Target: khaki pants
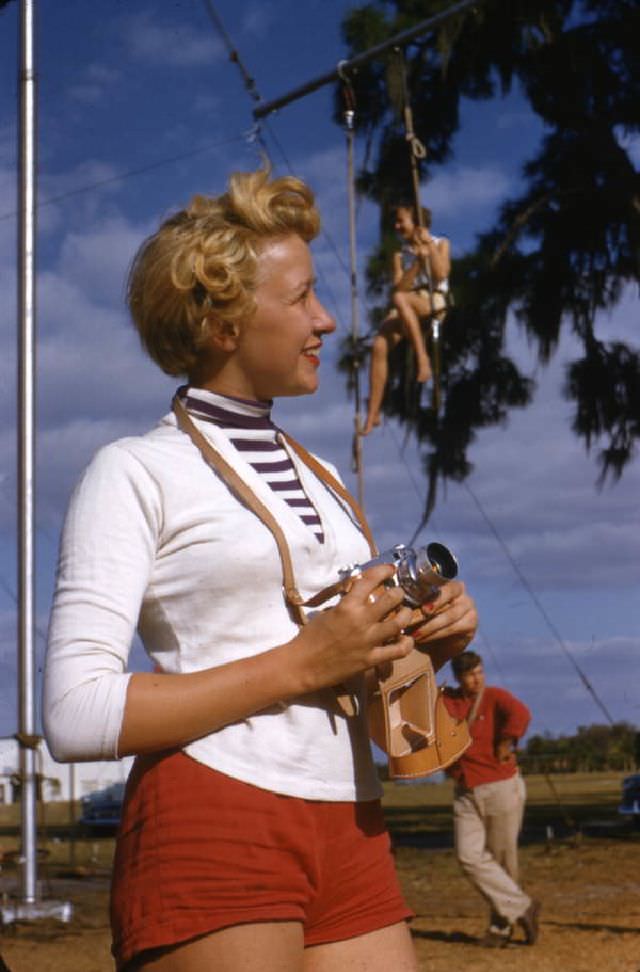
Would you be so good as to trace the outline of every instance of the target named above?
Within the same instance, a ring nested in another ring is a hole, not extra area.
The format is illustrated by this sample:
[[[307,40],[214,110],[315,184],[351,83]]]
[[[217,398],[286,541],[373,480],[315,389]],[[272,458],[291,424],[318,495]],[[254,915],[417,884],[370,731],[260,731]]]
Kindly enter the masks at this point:
[[[480,785],[471,790],[457,788],[454,797],[454,831],[456,855],[464,873],[491,906],[491,924],[500,928],[514,923],[529,907],[531,900],[518,885],[517,842],[522,823],[525,800],[525,784],[518,773],[510,779]]]

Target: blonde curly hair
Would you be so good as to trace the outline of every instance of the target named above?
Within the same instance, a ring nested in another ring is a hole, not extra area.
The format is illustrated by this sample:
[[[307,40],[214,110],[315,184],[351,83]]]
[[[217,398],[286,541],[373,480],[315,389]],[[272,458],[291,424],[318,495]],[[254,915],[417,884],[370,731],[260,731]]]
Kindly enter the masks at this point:
[[[294,177],[271,179],[269,171],[263,169],[249,173],[234,173],[229,180],[227,192],[217,197],[194,196],[187,208],[168,218],[155,233],[144,241],[132,262],[127,285],[127,303],[143,345],[152,359],[170,376],[191,375],[196,371],[215,321],[237,322],[250,317],[256,309],[254,294],[259,253],[269,239],[295,234],[308,243],[319,233],[320,219],[312,192],[305,183]]]

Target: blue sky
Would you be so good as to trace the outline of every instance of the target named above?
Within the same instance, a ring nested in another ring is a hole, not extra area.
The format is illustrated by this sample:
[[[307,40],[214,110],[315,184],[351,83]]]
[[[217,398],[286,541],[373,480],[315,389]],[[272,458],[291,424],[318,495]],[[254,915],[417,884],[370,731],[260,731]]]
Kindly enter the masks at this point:
[[[220,192],[230,170],[256,168],[258,157],[250,139],[252,103],[211,24],[201,0],[126,3],[122,0],[39,0],[38,9],[39,138],[37,539],[38,561],[38,631],[46,630],[60,526],[70,487],[97,447],[113,438],[148,428],[167,409],[174,384],[144,358],[123,307],[123,286],[127,265],[142,237],[195,192]],[[532,731],[557,733],[603,719],[509,560],[511,556],[563,642],[589,678],[614,718],[639,723],[640,547],[638,540],[639,461],[637,457],[618,486],[596,490],[597,467],[570,432],[571,409],[561,396],[564,368],[577,349],[567,334],[550,368],[540,370],[526,339],[513,323],[507,336],[514,358],[539,382],[533,406],[478,436],[469,453],[475,469],[466,486],[452,484],[444,491],[429,529],[419,539],[441,539],[457,552],[463,576],[479,602],[482,632],[475,646],[485,657],[489,677],[520,695],[533,709]],[[15,325],[17,2],[0,13],[0,360],[0,735],[15,731],[15,549],[16,329]],[[424,186],[424,200],[434,211],[434,230],[450,237],[455,259],[491,221],[502,199],[518,189],[521,163],[534,152],[543,129],[516,91],[503,100],[465,105],[452,159]],[[314,245],[320,294],[339,321],[338,336],[350,328],[344,136],[331,120],[331,91],[325,88],[279,112],[262,131],[279,173],[289,165],[316,190],[326,230]],[[339,21],[352,4],[341,0],[218,1],[215,6],[265,101],[331,69],[344,54]],[[425,490],[419,454],[392,423],[365,441],[365,503],[380,546],[409,539],[419,520]],[[323,360],[319,395],[277,405],[277,419],[311,448],[337,464],[350,484],[352,409],[334,365],[337,339]],[[615,313],[598,321],[598,335],[638,343],[638,293],[629,291]],[[376,209],[363,202],[358,213],[359,249],[364,258],[377,226]],[[43,659],[43,639],[38,636],[38,663]]]

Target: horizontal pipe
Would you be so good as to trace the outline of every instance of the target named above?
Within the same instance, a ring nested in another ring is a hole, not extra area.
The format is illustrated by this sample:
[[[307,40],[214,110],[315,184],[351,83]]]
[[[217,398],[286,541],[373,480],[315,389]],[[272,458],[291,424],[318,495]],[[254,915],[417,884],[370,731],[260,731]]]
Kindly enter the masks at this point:
[[[336,81],[346,74],[376,58],[391,48],[408,44],[417,37],[444,22],[452,16],[478,4],[479,0],[459,0],[461,1],[412,27],[395,35],[386,41],[347,60],[343,60],[332,70],[308,82],[273,100],[259,104],[253,111],[253,117],[257,120],[265,117],[276,110],[317,90],[325,85]]]

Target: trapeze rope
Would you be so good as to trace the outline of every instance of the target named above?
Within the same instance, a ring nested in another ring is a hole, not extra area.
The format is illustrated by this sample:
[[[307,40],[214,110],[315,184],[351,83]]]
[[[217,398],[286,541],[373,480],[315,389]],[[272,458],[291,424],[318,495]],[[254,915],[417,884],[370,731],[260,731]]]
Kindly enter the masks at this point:
[[[356,224],[356,196],[354,151],[356,105],[355,94],[351,82],[339,64],[338,69],[341,78],[344,107],[343,114],[347,152],[347,179],[349,234],[351,314],[352,371],[355,404],[354,423],[354,431],[352,443],[353,470],[357,477],[359,505],[364,508],[364,480],[361,423],[360,363],[356,352],[359,339],[359,309]]]

